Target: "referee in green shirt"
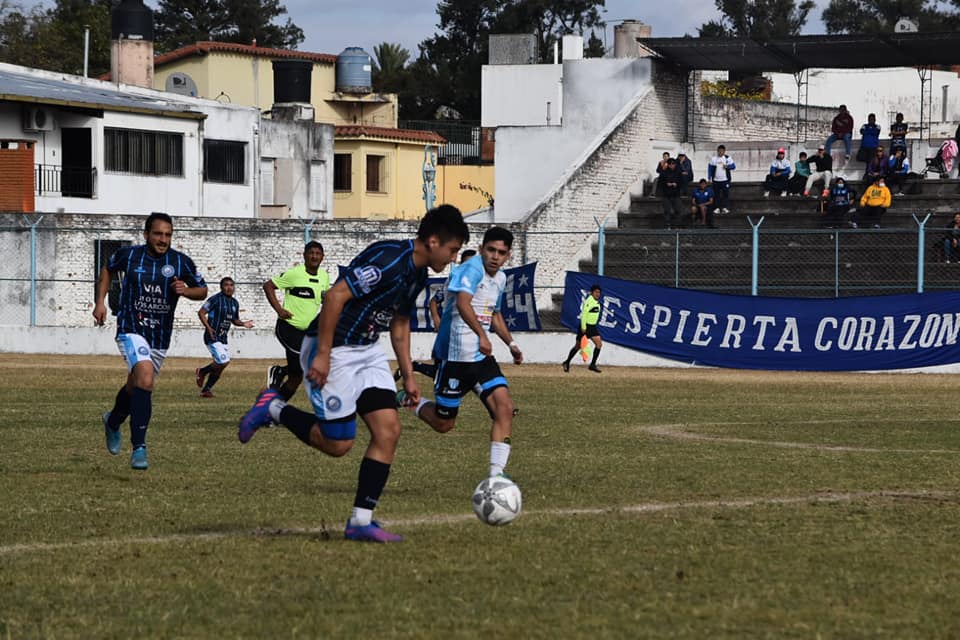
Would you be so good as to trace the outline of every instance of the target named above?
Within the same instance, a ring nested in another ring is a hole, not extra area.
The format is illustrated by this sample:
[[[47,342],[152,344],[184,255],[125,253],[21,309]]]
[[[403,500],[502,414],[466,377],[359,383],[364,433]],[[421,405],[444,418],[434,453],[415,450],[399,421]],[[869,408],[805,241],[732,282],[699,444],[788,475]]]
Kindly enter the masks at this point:
[[[285,400],[289,400],[295,393],[302,381],[303,373],[300,363],[300,347],[307,328],[319,312],[324,293],[331,288],[329,274],[319,266],[324,258],[324,250],[320,242],[312,241],[305,245],[303,253],[304,262],[265,282],[263,288],[268,301],[278,315],[275,331],[276,337],[286,351],[287,366],[275,365],[269,368],[267,378],[270,387],[278,390]],[[282,305],[277,294],[280,289],[284,292]]]
[[[597,327],[602,306],[599,301],[602,293],[600,284],[593,284],[582,305],[580,315],[580,324],[576,339],[576,344],[570,351],[567,358],[562,364],[563,370],[569,372],[571,361],[581,348],[581,342],[585,336],[594,342],[595,346],[591,362],[588,368],[593,372],[600,373],[597,362],[602,346],[602,340],[599,334]]]

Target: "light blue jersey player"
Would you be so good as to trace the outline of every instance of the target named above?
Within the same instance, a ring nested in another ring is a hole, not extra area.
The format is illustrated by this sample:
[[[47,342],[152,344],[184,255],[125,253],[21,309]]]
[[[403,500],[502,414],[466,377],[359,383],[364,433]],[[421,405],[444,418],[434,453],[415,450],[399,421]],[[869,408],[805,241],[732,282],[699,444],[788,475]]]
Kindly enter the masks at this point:
[[[403,538],[382,528],[371,518],[389,476],[401,429],[396,405],[394,380],[385,353],[378,343],[379,333],[387,330],[404,379],[405,391],[418,401],[421,393],[414,377],[410,352],[410,318],[416,299],[427,283],[427,266],[440,273],[455,257],[470,234],[459,210],[447,204],[431,209],[422,219],[415,240],[376,242],[355,257],[326,295],[319,316],[308,331],[301,348],[301,364],[306,374],[305,385],[314,410],[308,413],[286,403],[275,389],[263,390],[238,426],[238,439],[248,443],[258,429],[274,421],[286,427],[304,443],[336,458],[350,451],[356,436],[356,418],[358,413],[370,430],[370,440],[360,467],[353,511],[346,525],[344,538],[357,541],[396,542]]]
[[[509,459],[514,407],[507,382],[492,354],[492,346],[488,333],[491,329],[509,348],[515,364],[523,363],[523,355],[502,318],[500,311],[506,278],[500,268],[509,260],[513,237],[510,231],[501,227],[493,227],[485,233],[479,254],[456,268],[448,280],[446,303],[433,350],[438,366],[434,388],[435,401],[422,400],[409,403],[420,418],[438,432],[445,433],[454,428],[463,396],[473,390],[477,393],[492,417],[489,475],[493,477],[502,473]]]
[[[170,248],[173,230],[172,218],[164,213],[153,213],[147,218],[144,229],[145,245],[123,247],[115,252],[101,270],[97,285],[93,315],[97,324],[102,326],[106,320],[107,309],[104,301],[115,274],[122,273],[120,298],[117,313],[117,345],[126,362],[128,372],[127,381],[117,394],[113,408],[102,416],[108,452],[114,455],[119,454],[121,443],[120,426],[129,414],[132,446],[131,468],[147,470],[146,435],[152,411],[152,390],[170,343],[175,310],[180,297],[201,300],[206,299],[207,285],[190,257]]]

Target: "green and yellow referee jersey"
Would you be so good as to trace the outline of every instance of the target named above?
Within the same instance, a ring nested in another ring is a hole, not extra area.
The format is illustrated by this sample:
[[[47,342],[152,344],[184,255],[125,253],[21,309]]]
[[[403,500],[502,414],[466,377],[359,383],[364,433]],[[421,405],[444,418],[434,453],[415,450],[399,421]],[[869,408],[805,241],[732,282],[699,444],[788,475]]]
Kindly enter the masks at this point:
[[[322,268],[318,268],[316,275],[309,274],[303,264],[296,266],[271,279],[277,288],[284,290],[283,308],[292,313],[292,318],[286,320],[291,326],[304,331],[317,315],[321,306],[323,294],[331,288],[329,274]]]
[[[581,315],[580,328],[581,332],[585,331],[588,325],[597,325],[601,309],[600,302],[591,295],[588,294],[585,299],[581,308]]]

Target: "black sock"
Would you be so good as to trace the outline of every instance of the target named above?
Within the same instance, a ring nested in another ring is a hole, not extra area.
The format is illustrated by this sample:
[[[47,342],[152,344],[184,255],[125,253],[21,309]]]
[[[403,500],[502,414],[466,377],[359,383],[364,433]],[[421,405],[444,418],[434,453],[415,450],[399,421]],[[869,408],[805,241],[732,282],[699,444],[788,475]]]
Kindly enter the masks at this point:
[[[590,365],[591,367],[595,367],[601,350],[599,346],[594,349],[592,360]]]
[[[152,410],[152,392],[134,386],[130,401],[131,437],[131,443],[134,448],[145,446],[145,442],[146,432],[151,418]]]
[[[426,363],[415,361],[412,367],[414,371],[431,378],[435,378],[437,370],[437,365],[432,363]]]
[[[361,463],[358,478],[358,484],[354,507],[372,510],[376,507],[389,475],[390,465],[364,457]]]
[[[289,401],[293,396],[296,392],[296,388],[291,390],[288,386],[288,382],[286,380],[277,390],[278,393],[284,401]]]
[[[204,375],[205,376],[210,375],[213,370],[213,365],[212,363],[200,369],[200,373]]]
[[[205,385],[204,384],[203,390],[209,391],[220,378],[220,374],[215,372],[211,372],[207,378]]]
[[[564,364],[569,364],[573,358],[577,353],[580,349],[579,346],[574,346],[570,351],[567,357],[564,362]]]
[[[312,446],[310,440],[310,433],[317,420],[315,415],[299,409],[290,405],[286,405],[280,412],[280,423],[293,433],[296,437],[309,446]]]
[[[113,429],[117,429],[123,423],[130,413],[130,395],[127,391],[125,384],[119,390],[115,398],[115,403],[110,412],[109,418],[107,422],[109,427]]]

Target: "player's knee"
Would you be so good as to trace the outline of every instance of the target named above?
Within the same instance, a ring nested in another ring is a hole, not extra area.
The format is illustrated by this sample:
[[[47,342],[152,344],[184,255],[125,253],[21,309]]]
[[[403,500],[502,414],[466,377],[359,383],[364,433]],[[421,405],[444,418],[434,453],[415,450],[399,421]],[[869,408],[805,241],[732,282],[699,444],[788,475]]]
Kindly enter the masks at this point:
[[[320,442],[315,447],[319,449],[324,453],[332,457],[341,457],[347,454],[352,448],[354,440],[332,440],[321,437]]]
[[[446,433],[452,430],[456,424],[455,418],[444,419],[442,418],[438,418],[430,423],[432,428],[439,433]]]

